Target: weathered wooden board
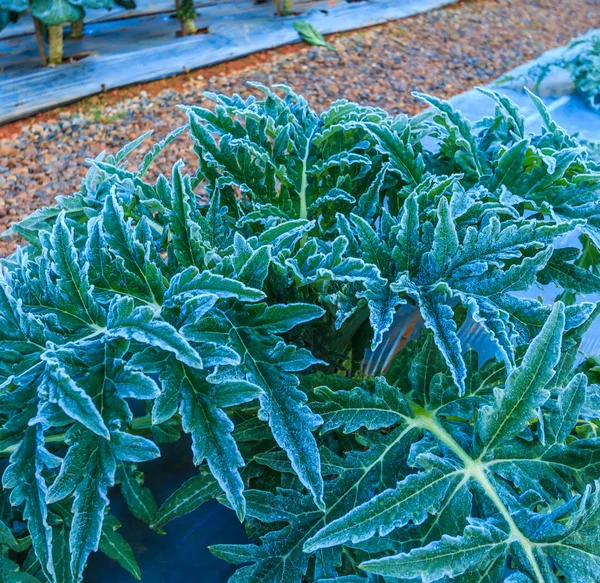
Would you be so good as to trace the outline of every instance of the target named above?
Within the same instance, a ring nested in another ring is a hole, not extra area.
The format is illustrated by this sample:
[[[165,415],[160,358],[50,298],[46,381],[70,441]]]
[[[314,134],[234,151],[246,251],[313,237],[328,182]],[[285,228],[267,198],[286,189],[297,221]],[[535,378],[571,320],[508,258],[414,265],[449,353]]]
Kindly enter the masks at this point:
[[[294,20],[300,17],[309,21],[324,34],[340,32],[395,20],[453,3],[458,0],[366,0],[359,2],[338,1],[334,7],[327,0],[317,0],[297,5],[302,13],[299,17],[276,18],[271,2],[256,5],[248,1],[223,3],[204,8],[196,24],[209,27],[207,34],[176,38],[177,21],[166,14],[155,14],[113,21],[89,23],[84,39],[65,42],[65,56],[93,53],[86,58],[55,68],[41,68],[34,35],[0,39],[0,123],[16,119],[110,89],[130,84],[152,80],[244,56],[259,51],[300,41],[299,35],[293,27]]]

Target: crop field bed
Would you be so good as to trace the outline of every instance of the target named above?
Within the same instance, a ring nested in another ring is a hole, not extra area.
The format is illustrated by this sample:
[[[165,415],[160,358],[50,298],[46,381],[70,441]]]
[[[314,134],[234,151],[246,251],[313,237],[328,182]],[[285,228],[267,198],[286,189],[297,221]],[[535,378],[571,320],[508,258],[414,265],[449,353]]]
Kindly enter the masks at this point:
[[[560,0],[543,0],[534,3],[517,0],[477,0],[464,2],[381,26],[338,35],[330,39],[338,52],[301,45],[266,52],[208,69],[143,86],[120,90],[89,99],[76,106],[0,127],[0,231],[37,208],[53,203],[53,196],[70,194],[78,189],[86,158],[94,157],[103,150],[114,151],[144,131],[154,128],[156,140],[185,119],[177,104],[203,102],[202,91],[249,93],[247,79],[269,84],[283,82],[305,95],[318,108],[323,108],[338,97],[382,107],[394,113],[415,113],[421,106],[410,93],[417,90],[448,98],[487,83],[523,63],[597,25],[598,4],[596,0],[574,0],[567,20]],[[189,143],[182,138],[164,154],[156,167],[166,172],[177,158],[188,159]],[[553,112],[561,123],[577,123],[582,112],[570,106],[577,101],[558,98],[558,109]],[[469,108],[476,117],[488,113],[479,109],[490,104],[471,92]],[[0,242],[0,253],[5,256],[16,247],[15,239]],[[580,127],[592,129],[589,120],[598,118],[588,111]],[[528,99],[518,91],[510,94],[529,108]],[[537,7],[533,17],[530,4]]]
[[[142,1],[136,14],[120,13],[121,18],[88,21],[83,39],[66,41],[65,64],[56,68],[41,68],[35,36],[25,24],[26,35],[0,39],[0,122],[9,121],[110,89],[134,83],[153,80],[299,41],[300,37],[292,24],[298,17],[307,20],[323,33],[329,34],[383,23],[441,7],[457,0],[363,0],[356,2],[320,0],[296,3],[294,16],[281,18],[274,13],[274,4],[270,2],[255,4],[249,1],[217,2],[198,7],[200,16],[197,20],[199,34],[177,39],[178,21],[168,12],[169,6],[162,2],[146,4]],[[36,90],[42,83],[46,89],[42,95]]]

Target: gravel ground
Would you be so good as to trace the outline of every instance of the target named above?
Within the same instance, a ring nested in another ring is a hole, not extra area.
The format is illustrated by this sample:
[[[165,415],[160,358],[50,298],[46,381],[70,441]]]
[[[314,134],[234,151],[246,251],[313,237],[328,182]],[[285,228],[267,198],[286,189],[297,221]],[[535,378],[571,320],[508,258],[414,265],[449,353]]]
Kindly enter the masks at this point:
[[[37,208],[50,204],[57,194],[67,195],[77,190],[81,176],[86,172],[85,159],[96,155],[103,150],[114,151],[144,131],[154,128],[156,140],[185,121],[176,104],[203,102],[202,91],[248,94],[247,79],[267,84],[285,83],[304,95],[316,109],[324,109],[333,99],[344,98],[385,108],[393,113],[415,113],[422,107],[410,94],[416,90],[447,98],[493,79],[548,49],[565,44],[573,37],[600,24],[600,0],[477,0],[463,0],[459,4],[385,25],[337,35],[330,40],[338,52],[301,45],[266,52],[224,65],[86,100],[73,107],[59,110],[0,128],[0,221],[0,232]],[[160,159],[159,170],[167,172],[178,157],[191,161],[189,141],[181,139]],[[0,256],[15,250],[17,240],[0,242]]]

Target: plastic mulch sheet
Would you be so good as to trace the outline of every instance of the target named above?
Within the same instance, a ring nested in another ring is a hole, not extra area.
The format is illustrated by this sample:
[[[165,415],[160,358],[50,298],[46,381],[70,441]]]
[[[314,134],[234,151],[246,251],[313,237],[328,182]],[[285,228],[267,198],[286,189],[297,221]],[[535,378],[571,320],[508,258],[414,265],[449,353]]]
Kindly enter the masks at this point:
[[[173,16],[175,0],[139,0],[137,9],[131,13],[118,14],[116,19],[108,20],[110,15],[94,15],[86,24],[83,39],[65,41],[65,64],[54,68],[42,67],[34,34],[28,23],[16,24],[26,34],[11,37],[10,26],[0,35],[0,123],[16,119],[118,87],[162,78],[230,60],[264,50],[301,41],[292,23],[299,18],[308,21],[323,34],[347,31],[400,19],[456,2],[458,0],[338,0],[333,4],[327,0],[304,0],[294,5],[296,15],[282,18],[276,16],[273,1],[256,4],[249,0],[213,0],[200,6],[196,23],[202,34],[176,38],[179,22]]]

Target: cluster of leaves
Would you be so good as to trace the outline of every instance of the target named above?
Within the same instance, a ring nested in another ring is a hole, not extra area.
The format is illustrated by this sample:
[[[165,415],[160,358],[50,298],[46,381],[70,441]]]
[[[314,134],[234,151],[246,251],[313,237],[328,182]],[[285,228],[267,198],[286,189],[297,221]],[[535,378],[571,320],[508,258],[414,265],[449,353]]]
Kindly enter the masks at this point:
[[[540,65],[536,65],[527,71],[524,81],[532,81],[536,90],[552,71],[557,69],[563,69],[567,71],[571,78],[576,92],[584,98],[588,106],[594,110],[600,110],[600,30],[596,29],[571,41],[559,58],[549,60]]]
[[[261,99],[208,95],[215,108],[187,107],[188,123],[151,148],[138,170],[127,169],[126,160],[147,134],[114,155],[95,159],[80,192],[34,214],[11,229],[30,244],[5,261],[0,297],[0,452],[8,458],[2,478],[0,582],[79,583],[90,552],[99,550],[139,577],[136,560],[110,512],[109,488],[118,486],[132,514],[160,532],[167,522],[215,498],[236,512],[255,544],[213,546],[213,554],[240,565],[231,583],[435,581],[534,583],[595,583],[600,562],[600,466],[598,365],[593,357],[581,362],[580,351],[600,308],[581,297],[600,292],[600,168],[577,141],[552,122],[540,100],[534,100],[547,126],[541,135],[527,135],[522,117],[510,101],[492,92],[496,113],[473,126],[447,103],[419,95],[431,108],[421,115],[391,117],[381,110],[338,100],[320,116],[288,88],[256,86]],[[183,433],[189,434],[197,473],[159,506],[144,483],[143,465]],[[148,169],[160,151],[188,129],[199,166],[191,175],[177,162],[171,176],[148,181]],[[486,359],[471,347],[464,330],[475,327],[489,339],[493,356]],[[387,345],[396,355],[389,367],[372,366],[374,352]],[[398,339],[395,329],[409,318],[413,331]]]
[[[600,110],[600,31],[595,30],[571,42],[568,48],[574,56],[568,58],[565,65],[573,77],[578,92],[583,95],[591,109]]]
[[[193,0],[180,0],[176,6],[176,14],[178,18],[182,21],[193,21],[198,15],[198,14],[195,8]]]
[[[8,25],[17,21],[19,17],[20,13],[13,11],[4,9],[0,9],[0,30],[4,29]]]

